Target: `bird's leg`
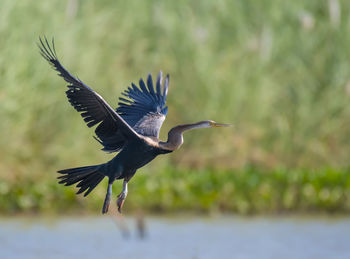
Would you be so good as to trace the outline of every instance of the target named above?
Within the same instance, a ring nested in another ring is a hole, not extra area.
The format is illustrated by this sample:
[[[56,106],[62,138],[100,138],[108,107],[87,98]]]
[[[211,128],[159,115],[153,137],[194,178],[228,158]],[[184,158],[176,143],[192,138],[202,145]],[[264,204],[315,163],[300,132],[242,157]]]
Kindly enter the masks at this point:
[[[108,210],[111,198],[112,192],[112,183],[114,182],[110,181],[109,180],[108,185],[106,196],[104,202],[103,208],[102,209],[102,213],[104,214],[108,212]]]
[[[118,195],[117,205],[119,213],[121,213],[121,210],[123,206],[125,200],[128,192],[127,184],[128,184],[129,179],[124,179],[122,192]]]

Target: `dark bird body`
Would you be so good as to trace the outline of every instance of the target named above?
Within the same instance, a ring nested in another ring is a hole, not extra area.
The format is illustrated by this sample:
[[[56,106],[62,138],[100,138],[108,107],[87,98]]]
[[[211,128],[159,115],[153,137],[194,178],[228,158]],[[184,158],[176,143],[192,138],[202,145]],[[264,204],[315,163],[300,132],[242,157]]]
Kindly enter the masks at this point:
[[[132,176],[137,170],[153,160],[158,155],[172,152],[173,151],[162,149],[159,147],[153,146],[144,140],[137,140],[131,142],[111,160],[104,165],[103,170],[105,170],[105,174],[109,176],[117,179],[121,179]],[[111,175],[108,175],[110,171]]]
[[[133,82],[123,94],[125,98],[120,98],[119,106],[115,111],[106,103],[103,98],[80,80],[71,75],[61,64],[57,58],[53,40],[51,47],[45,37],[45,40],[40,39],[39,49],[41,54],[54,68],[58,73],[68,84],[66,94],[70,103],[82,116],[88,127],[97,126],[95,130],[96,135],[95,139],[103,146],[102,150],[109,152],[119,152],[113,159],[106,163],[98,165],[73,168],[57,171],[61,174],[59,183],[67,185],[76,184],[80,188],[77,193],[82,193],[86,196],[107,176],[109,180],[107,192],[102,212],[107,213],[110,202],[113,182],[118,179],[124,179],[122,192],[118,196],[117,205],[120,212],[127,194],[127,184],[134,175],[137,169],[141,168],[159,155],[170,153],[179,148],[183,142],[183,132],[189,129],[229,126],[229,125],[216,123],[212,121],[201,121],[196,123],[180,125],[171,129],[168,134],[168,140],[164,142],[158,139],[160,129],[167,113],[166,100],[168,90],[169,76],[163,82],[161,71],[158,76],[154,88],[152,77],[148,75],[146,83],[140,78],[138,88]]]

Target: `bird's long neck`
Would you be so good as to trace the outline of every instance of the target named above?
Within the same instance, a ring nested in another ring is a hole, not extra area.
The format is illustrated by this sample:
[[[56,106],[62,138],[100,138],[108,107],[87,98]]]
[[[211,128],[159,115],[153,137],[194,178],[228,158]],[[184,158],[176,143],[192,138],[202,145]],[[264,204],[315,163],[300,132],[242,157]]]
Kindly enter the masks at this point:
[[[169,150],[173,151],[179,148],[183,143],[183,134],[185,131],[197,128],[202,128],[203,126],[202,127],[203,122],[197,122],[199,123],[187,124],[179,125],[171,129],[168,133],[168,138],[167,142],[161,142],[159,143],[160,147]]]

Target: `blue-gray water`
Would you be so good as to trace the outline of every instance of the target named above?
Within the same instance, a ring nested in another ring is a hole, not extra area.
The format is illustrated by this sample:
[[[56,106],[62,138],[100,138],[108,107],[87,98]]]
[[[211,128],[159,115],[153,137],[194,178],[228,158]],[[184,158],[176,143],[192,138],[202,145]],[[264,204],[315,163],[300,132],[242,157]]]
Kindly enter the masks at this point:
[[[149,218],[145,220],[146,236],[143,240],[138,236],[135,218],[128,219],[125,223],[129,231],[129,236],[123,235],[115,220],[110,217],[82,218],[76,217],[52,220],[39,218],[30,220],[21,218],[7,219],[1,219],[0,226],[0,258],[121,258],[125,259],[140,258],[189,258],[193,259],[212,258],[270,258],[318,258],[344,258],[350,259],[350,219],[306,219],[284,218],[256,218],[250,219],[231,217],[209,219],[197,218],[178,219],[160,218]]]

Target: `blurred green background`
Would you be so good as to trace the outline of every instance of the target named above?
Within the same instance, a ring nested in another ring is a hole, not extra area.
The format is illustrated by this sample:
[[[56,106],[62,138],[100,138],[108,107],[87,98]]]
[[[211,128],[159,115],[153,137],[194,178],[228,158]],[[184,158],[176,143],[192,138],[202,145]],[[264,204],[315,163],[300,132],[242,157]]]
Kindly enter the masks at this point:
[[[75,195],[76,188],[57,185],[55,170],[105,162],[113,157],[101,151],[100,146],[92,137],[93,131],[86,127],[79,115],[68,103],[65,96],[65,84],[39,54],[36,44],[39,36],[54,37],[58,56],[65,67],[102,95],[115,108],[122,90],[148,73],[155,75],[160,70],[171,75],[168,99],[169,112],[160,136],[165,140],[168,130],[174,125],[208,119],[236,125],[233,129],[212,129],[187,132],[182,149],[168,156],[161,156],[138,172],[129,185],[129,193],[124,210],[130,212],[141,209],[153,212],[194,212],[205,213],[228,212],[250,214],[260,213],[303,212],[350,213],[350,104],[350,2],[334,0],[292,1],[273,0],[129,1],[104,0],[100,1],[26,1],[0,0],[0,133],[0,214],[26,212],[68,213],[85,212],[99,213],[105,193],[106,181],[86,198]],[[119,182],[114,187],[114,194],[119,193],[121,186]]]

